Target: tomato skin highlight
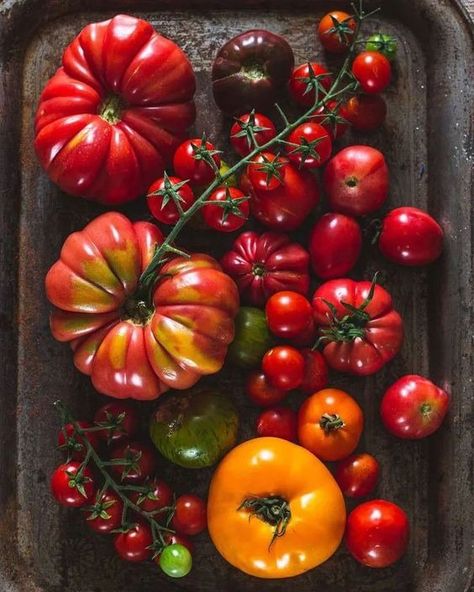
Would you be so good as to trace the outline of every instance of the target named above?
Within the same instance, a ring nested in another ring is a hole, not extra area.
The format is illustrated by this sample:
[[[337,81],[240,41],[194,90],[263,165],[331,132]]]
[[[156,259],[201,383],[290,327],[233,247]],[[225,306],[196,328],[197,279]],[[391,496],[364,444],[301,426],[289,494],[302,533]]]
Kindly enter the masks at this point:
[[[387,107],[384,99],[378,95],[361,94],[351,97],[347,102],[345,106],[346,110],[346,118],[350,123],[354,129],[358,131],[369,132],[376,130],[384,123],[387,111]]]
[[[382,53],[370,51],[366,51],[357,55],[352,65],[352,73],[358,81],[363,91],[368,94],[377,94],[383,91],[389,85],[391,78],[391,67],[390,62]]]
[[[315,76],[321,76],[318,80],[319,84],[328,92],[333,82],[330,72],[321,64],[314,62],[310,62],[299,65],[294,69],[289,81],[289,92],[294,101],[300,105],[309,107],[315,103],[315,90],[311,89],[309,92],[305,92],[307,88],[307,84],[304,79],[309,79],[311,70]],[[328,76],[322,76],[326,74]]]
[[[380,468],[378,461],[371,455],[367,453],[362,453],[358,454],[354,454],[340,461],[337,465],[335,473],[335,478],[344,495],[351,498],[358,498],[367,496],[373,491],[379,478]]]
[[[293,410],[287,407],[281,406],[279,407],[273,407],[262,412],[257,419],[256,428],[258,436],[263,437],[275,437],[295,442],[297,438],[297,415]]]
[[[275,335],[282,338],[293,338],[304,332],[313,321],[312,316],[312,310],[310,302],[303,295],[290,291],[282,291],[272,295],[266,304],[265,311],[269,329]]]
[[[82,473],[83,479],[82,485],[84,489],[85,496],[81,493],[77,487],[70,486],[71,480],[75,478],[82,464],[78,461],[72,460],[57,467],[51,476],[50,485],[51,492],[58,503],[63,506],[68,507],[81,507],[91,502],[95,493],[95,487],[92,474],[87,466]]]
[[[263,358],[262,363],[262,369],[271,384],[277,388],[287,391],[297,388],[301,385],[304,375],[304,359],[302,355],[296,348],[289,346],[276,346],[267,352]]]
[[[126,532],[117,534],[114,539],[114,546],[117,553],[121,559],[131,562],[142,562],[151,558],[153,552],[148,548],[153,542],[152,533],[150,527],[146,524],[141,522],[137,522]]]
[[[245,391],[249,399],[255,404],[262,407],[269,407],[278,403],[287,397],[287,391],[279,389],[270,384],[266,376],[263,372],[257,370],[252,372],[251,372],[246,382]]]
[[[338,54],[346,52],[351,44],[356,26],[355,22],[351,15],[342,11],[333,11],[323,16],[318,26],[318,33],[320,41],[323,46],[328,52]],[[347,23],[347,29],[346,34],[339,35],[336,31],[332,31],[334,27],[334,20],[340,24]]]
[[[171,523],[171,527],[175,529],[179,534],[188,535],[196,535],[206,529],[207,523],[207,514],[206,503],[198,496],[191,494],[185,494],[177,498],[175,506],[175,511]]]

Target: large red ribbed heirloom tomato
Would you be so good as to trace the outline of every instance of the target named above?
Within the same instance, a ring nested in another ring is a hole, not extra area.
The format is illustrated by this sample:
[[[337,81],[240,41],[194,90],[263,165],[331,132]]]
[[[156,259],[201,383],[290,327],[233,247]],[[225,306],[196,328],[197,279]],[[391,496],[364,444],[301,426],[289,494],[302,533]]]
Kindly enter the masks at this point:
[[[41,95],[35,122],[35,148],[40,161],[52,180],[68,193],[109,204],[118,204],[134,199],[144,192],[153,180],[160,176],[195,117],[194,103],[195,79],[191,65],[182,50],[174,43],[156,32],[148,22],[127,15],[117,15],[113,19],[87,25],[64,51],[62,65],[46,85]]]
[[[238,290],[233,280],[222,271],[218,263],[208,255],[194,254],[189,257],[176,257],[168,261],[155,273],[144,272],[163,236],[155,225],[145,222],[132,222],[122,214],[111,212],[97,217],[81,231],[73,233],[66,239],[59,258],[50,269],[46,277],[46,291],[48,298],[55,307],[50,318],[53,336],[60,341],[69,342],[74,352],[74,363],[81,372],[90,375],[93,385],[99,392],[119,398],[153,399],[169,388],[184,389],[196,383],[202,375],[213,374],[221,369],[229,344],[234,338],[234,319],[239,307]]]

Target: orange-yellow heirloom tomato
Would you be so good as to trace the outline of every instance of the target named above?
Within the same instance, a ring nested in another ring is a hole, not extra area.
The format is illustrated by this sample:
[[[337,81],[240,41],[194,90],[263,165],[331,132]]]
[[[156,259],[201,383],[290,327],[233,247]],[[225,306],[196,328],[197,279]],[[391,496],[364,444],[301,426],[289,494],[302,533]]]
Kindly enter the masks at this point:
[[[52,333],[56,339],[70,343],[74,353],[74,363],[81,372],[90,375],[94,386],[99,392],[118,398],[153,399],[169,388],[185,389],[195,384],[202,375],[215,373],[222,368],[228,345],[234,337],[234,320],[239,304],[238,291],[232,279],[223,272],[215,260],[205,254],[193,254],[189,258],[177,257],[164,264],[151,279],[157,283],[140,284],[139,279],[163,238],[157,227],[147,222],[132,222],[122,214],[110,212],[96,218],[81,231],[71,234],[64,243],[59,260],[51,267],[46,277],[46,291],[48,298],[55,307],[50,320]]]
[[[231,564],[247,574],[263,578],[283,578],[299,575],[317,566],[326,560],[337,550],[344,532],[346,512],[342,493],[328,469],[312,454],[300,446],[279,438],[263,437],[247,441],[230,451],[220,463],[212,478],[208,499],[208,527],[211,538],[218,551]]]

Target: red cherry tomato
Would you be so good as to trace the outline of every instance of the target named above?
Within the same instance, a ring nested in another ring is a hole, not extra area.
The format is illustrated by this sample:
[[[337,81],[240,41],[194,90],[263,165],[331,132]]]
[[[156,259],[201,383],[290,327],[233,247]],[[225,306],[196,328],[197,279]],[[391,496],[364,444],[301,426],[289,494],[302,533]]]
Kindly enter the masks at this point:
[[[295,442],[297,438],[297,414],[290,408],[280,406],[271,408],[264,411],[260,414],[257,420],[256,428],[258,436],[263,437],[276,437]]]
[[[304,368],[304,376],[300,388],[304,394],[310,395],[325,388],[328,383],[328,368],[323,355],[318,350],[305,349],[301,351],[304,358],[305,365]]]
[[[180,213],[175,201],[173,199],[173,190],[179,197],[182,210],[185,211],[194,203],[195,197],[191,188],[186,182],[176,177],[170,177],[166,176],[155,181],[149,188],[147,194],[147,204],[150,211],[154,218],[159,221],[166,224],[174,224],[180,219]]]
[[[351,97],[347,102],[345,106],[345,116],[355,130],[367,132],[377,129],[384,123],[386,116],[387,108],[384,99],[378,95],[370,95],[362,94]]]
[[[203,531],[207,525],[207,511],[205,502],[198,496],[191,494],[186,494],[177,498],[175,507],[175,511],[171,523],[171,527],[175,529],[179,534],[190,535],[196,535]]]
[[[220,157],[213,144],[207,141],[203,143],[202,139],[190,139],[183,142],[177,149],[173,158],[173,167],[177,176],[183,179],[190,181],[190,183],[197,186],[209,184],[213,181],[216,175],[216,170],[219,170],[221,163]],[[215,169],[209,162],[210,157],[215,162]]]
[[[128,404],[123,402],[110,402],[98,409],[94,417],[94,423],[99,426],[113,426],[108,429],[101,430],[97,432],[98,436],[102,439],[114,445],[124,440],[133,438],[137,433],[139,425],[138,415],[135,408]]]
[[[396,504],[379,499],[366,502],[356,507],[348,516],[346,528],[346,544],[350,552],[357,561],[369,567],[382,568],[393,564],[403,555],[407,548],[409,535],[409,523],[406,513]]]
[[[450,399],[448,393],[434,384],[428,379],[418,375],[404,375],[387,389],[381,403],[381,415],[384,425],[388,431],[399,438],[410,439],[419,439],[431,435],[440,427],[447,413]]]
[[[156,468],[156,459],[154,449],[147,444],[139,442],[132,442],[119,445],[111,452],[111,460],[120,459],[124,459],[124,464],[111,465],[111,470],[126,483],[139,483],[144,481],[154,473]]]
[[[382,53],[370,51],[366,51],[357,55],[352,65],[352,72],[354,76],[358,81],[363,91],[369,94],[377,94],[383,91],[389,85],[391,78],[391,67],[390,62]]]
[[[56,468],[51,477],[50,486],[52,494],[58,503],[67,507],[80,507],[90,503],[95,493],[95,487],[92,474],[88,467],[85,467],[81,474],[78,474],[82,463],[75,461],[71,461],[60,465]]]
[[[282,338],[290,338],[298,336],[301,332],[305,331],[312,322],[312,308],[310,302],[302,295],[296,292],[290,291],[281,291],[271,296],[267,302],[265,309],[268,326],[271,332],[275,335]]]
[[[250,211],[249,201],[242,191],[234,187],[220,187],[208,198],[210,202],[218,202],[225,203],[225,206],[219,206],[212,203],[203,207],[202,214],[205,223],[212,228],[224,232],[232,232],[243,226],[248,218]]]
[[[249,376],[246,382],[245,390],[250,400],[258,406],[267,407],[274,405],[282,401],[287,396],[287,392],[277,388],[270,384],[265,374],[260,371],[253,371]]]
[[[106,534],[120,527],[122,519],[123,503],[121,499],[112,491],[107,491],[86,511],[86,524],[94,531],[100,534]]]
[[[443,237],[443,231],[439,224],[427,213],[417,208],[409,207],[402,207],[390,211],[383,220],[378,242],[379,249],[386,258],[393,262],[403,265],[412,266],[425,265],[433,262],[439,257],[442,251]]]
[[[338,54],[343,53],[348,49],[353,39],[356,23],[353,17],[348,13],[341,11],[333,11],[323,16],[318,27],[318,33],[321,43],[325,49],[329,52]]]
[[[58,448],[66,452],[70,458],[77,460],[84,460],[87,450],[83,438],[76,433],[73,424],[69,423],[62,427],[62,428],[58,433]],[[85,437],[95,449],[98,447],[99,443],[97,432],[86,432]],[[81,421],[77,421],[78,427],[84,429],[92,427],[89,422]]]
[[[276,346],[268,351],[263,358],[262,363],[262,368],[270,383],[274,386],[282,390],[287,391],[297,388],[301,385],[304,375],[304,359],[302,355],[296,348],[289,346]]]
[[[289,159],[300,167],[308,169],[312,169],[321,167],[330,158],[332,150],[332,143],[331,138],[327,130],[320,124],[313,122],[308,122],[297,127],[288,137],[286,148],[287,154]]]
[[[339,103],[333,100],[326,103],[316,110],[311,117],[312,121],[320,124],[329,134],[333,141],[341,137],[347,130],[349,126],[346,107],[343,103]]]
[[[255,147],[252,139],[252,135],[258,145],[262,145],[273,139],[277,134],[276,129],[272,121],[267,117],[259,113],[251,112],[238,117],[232,126],[230,132],[230,139],[233,149],[241,156],[247,156]]]
[[[150,527],[144,523],[139,522],[135,524],[126,532],[117,534],[114,539],[114,546],[117,553],[121,559],[132,562],[141,562],[151,558],[153,550],[149,549],[153,542],[152,533]]]
[[[336,467],[335,478],[344,495],[348,497],[355,498],[365,497],[371,493],[375,487],[379,478],[380,468],[378,461],[371,455],[367,453],[362,453],[358,454],[354,454],[339,462]]]
[[[282,184],[281,169],[285,164],[285,162],[275,154],[268,152],[262,152],[248,165],[247,172],[250,182],[255,189],[269,191],[277,188]]]
[[[331,87],[333,82],[332,78],[328,70],[320,64],[315,62],[308,62],[298,66],[294,69],[289,81],[289,92],[293,99],[300,105],[309,107],[315,103],[316,97],[314,86],[311,84],[317,84],[319,89],[318,98],[322,98],[324,91],[328,91]]]
[[[359,224],[354,218],[336,213],[327,213],[318,220],[311,231],[309,248],[313,270],[320,278],[327,279],[344,276],[353,268],[359,257],[362,246],[362,234]]]
[[[131,492],[130,497],[131,501],[141,508],[144,512],[157,512],[172,505],[173,499],[173,492],[169,485],[164,480],[154,479],[144,484],[147,492]],[[155,517],[159,518],[159,514]]]

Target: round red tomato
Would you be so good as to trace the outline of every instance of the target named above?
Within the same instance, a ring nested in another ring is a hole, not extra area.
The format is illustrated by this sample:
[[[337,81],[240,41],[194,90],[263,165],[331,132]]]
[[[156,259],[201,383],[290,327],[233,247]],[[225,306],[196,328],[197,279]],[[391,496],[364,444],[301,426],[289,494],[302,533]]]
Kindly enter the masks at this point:
[[[83,438],[76,433],[73,424],[69,423],[62,427],[58,434],[58,448],[66,452],[70,458],[77,460],[83,460],[87,452],[87,450]],[[85,437],[89,442],[93,448],[97,448],[99,444],[99,440],[97,432],[86,432]],[[86,429],[92,427],[89,422],[81,421],[77,421],[79,428]]]
[[[312,322],[312,310],[311,305],[307,299],[299,293],[290,291],[283,291],[273,294],[267,302],[265,309],[268,326],[273,334],[282,338],[290,338],[298,336],[301,332],[305,331]]]
[[[271,408],[264,411],[257,417],[256,430],[259,437],[274,437],[284,439],[293,442],[297,440],[297,415],[291,408],[281,406]]]
[[[394,564],[405,552],[408,544],[409,534],[409,522],[406,513],[394,503],[378,499],[363,503],[355,508],[349,515],[347,520],[345,540],[349,550],[355,559],[364,565],[374,568],[382,568]]]
[[[206,503],[198,496],[191,494],[185,494],[177,498],[175,506],[175,511],[171,523],[171,527],[175,529],[179,534],[190,535],[196,535],[203,531],[207,525],[207,514]]]
[[[288,340],[289,344],[297,348],[307,347],[314,346],[317,339],[317,331],[313,318],[310,323],[306,326],[305,330],[300,333],[294,337]]]
[[[188,210],[194,202],[195,198],[192,190],[187,182],[175,177],[167,177],[166,172],[164,177],[160,178],[152,183],[148,190],[147,197],[147,204],[150,211],[154,218],[163,223],[168,224],[174,224],[180,219],[180,213],[177,201],[182,211]]]
[[[131,501],[141,508],[145,512],[157,512],[171,506],[173,501],[173,492],[169,485],[165,481],[157,479],[152,479],[152,480],[144,484],[145,491],[141,492],[131,492],[130,497]],[[159,519],[159,514],[157,514],[156,518]]]
[[[379,249],[386,258],[393,262],[403,265],[412,266],[425,265],[433,262],[439,257],[442,251],[443,239],[443,231],[439,224],[427,213],[417,208],[409,207],[402,207],[390,211],[383,220],[378,242]]]
[[[388,168],[382,153],[374,148],[362,145],[354,145],[343,149],[329,161],[324,172],[324,183],[330,207],[335,211],[354,216],[363,216],[374,212],[382,206],[388,195]]]
[[[346,108],[344,104],[334,100],[326,103],[316,110],[311,117],[311,120],[320,124],[329,134],[333,141],[341,137],[348,129],[349,125]]]
[[[260,371],[253,371],[249,376],[246,382],[245,391],[250,400],[258,406],[267,407],[274,405],[282,401],[287,396],[287,392],[277,388],[270,384],[265,374]]]
[[[389,85],[391,78],[391,67],[390,62],[381,52],[366,51],[357,55],[352,65],[352,73],[359,83],[364,92],[370,94],[377,94],[383,91]]]
[[[205,205],[202,210],[203,221],[211,228],[224,232],[231,232],[240,228],[247,220],[250,212],[249,199],[243,192],[236,187],[221,187],[214,191],[208,199],[210,203]],[[224,205],[213,205],[217,202]]]
[[[442,423],[448,410],[450,398],[446,391],[438,387],[429,380],[419,375],[404,375],[386,390],[381,403],[381,415],[384,425],[390,433],[398,437],[406,439],[419,439],[430,435],[436,431]]]
[[[141,562],[152,558],[152,551],[149,547],[152,545],[153,541],[152,533],[150,528],[146,523],[138,522],[131,526],[126,532],[117,534],[114,539],[114,546],[117,553],[121,559],[132,562]]]
[[[77,461],[71,461],[62,464],[56,468],[51,477],[50,486],[52,494],[58,503],[67,507],[79,507],[83,506],[91,501],[95,493],[95,488],[92,474],[88,467],[85,467],[80,473],[81,463]]]
[[[196,138],[184,141],[177,149],[173,157],[173,168],[178,177],[188,180],[192,184],[198,186],[209,184],[214,180],[221,164],[221,159],[213,144],[206,140]]]
[[[312,122],[308,122],[297,127],[288,137],[286,147],[287,154],[289,159],[300,167],[308,169],[320,168],[330,157],[332,150],[332,143],[331,138],[328,132],[322,125]]]
[[[338,54],[343,53],[348,49],[352,42],[356,25],[354,18],[348,13],[341,11],[332,11],[322,17],[318,27],[318,33],[321,43],[325,49],[329,52]]]
[[[344,276],[353,268],[359,257],[362,247],[362,234],[359,224],[354,218],[339,213],[327,213],[318,220],[312,229],[309,242],[309,248],[313,270],[319,278],[327,279]]]
[[[280,186],[282,182],[282,179],[280,170],[286,162],[278,156],[270,152],[262,152],[247,166],[247,174],[252,186],[256,189],[267,191],[272,190]]]
[[[336,467],[335,478],[344,495],[348,497],[355,498],[365,497],[371,493],[375,487],[379,478],[380,468],[378,461],[371,455],[367,453],[362,453],[358,454],[354,454],[339,462]]]
[[[123,502],[115,492],[111,491],[107,491],[86,511],[86,524],[94,531],[101,534],[109,533],[121,526],[123,507]]]
[[[378,128],[384,123],[387,111],[386,103],[382,97],[378,95],[373,95],[362,94],[351,97],[345,105],[345,116],[355,130],[367,132],[372,131]]]
[[[133,438],[137,433],[139,425],[138,415],[136,409],[127,403],[117,402],[112,402],[106,404],[97,410],[94,417],[94,422],[96,426],[104,426],[104,429],[97,432],[98,436],[110,444],[116,444],[124,440]]]
[[[328,383],[328,369],[323,355],[318,350],[304,349],[301,352],[304,358],[304,374],[303,381],[300,387],[303,393],[309,395],[325,388]]]
[[[277,134],[276,129],[272,121],[264,115],[253,112],[239,116],[235,121],[230,130],[230,139],[233,149],[241,156],[245,156],[254,150],[255,144],[262,146],[274,138]]]
[[[331,88],[333,81],[329,71],[321,64],[314,62],[308,62],[298,66],[294,69],[289,81],[289,91],[291,96],[299,105],[306,106],[310,106],[314,104],[316,100],[315,86],[318,88],[318,98],[322,98],[327,91]]]
[[[154,449],[147,444],[139,442],[132,442],[119,445],[111,451],[111,460],[123,459],[123,463],[111,465],[111,469],[124,483],[138,483],[142,482],[148,478],[155,472],[156,466],[156,459]]]
[[[262,369],[270,383],[274,386],[282,390],[287,391],[297,388],[301,385],[304,377],[304,359],[302,355],[296,348],[289,346],[276,346],[267,352],[263,358],[262,363]]]

